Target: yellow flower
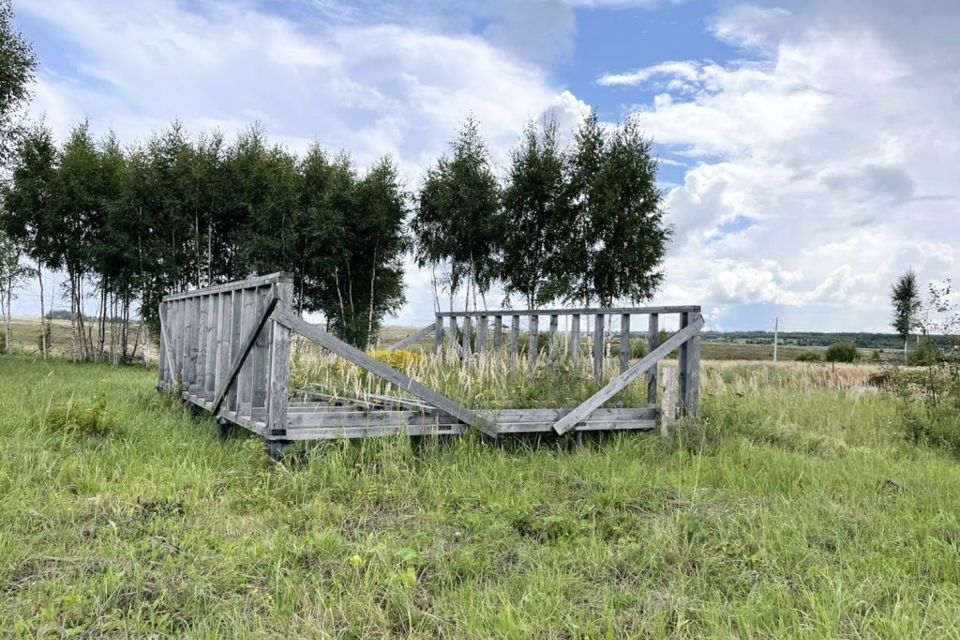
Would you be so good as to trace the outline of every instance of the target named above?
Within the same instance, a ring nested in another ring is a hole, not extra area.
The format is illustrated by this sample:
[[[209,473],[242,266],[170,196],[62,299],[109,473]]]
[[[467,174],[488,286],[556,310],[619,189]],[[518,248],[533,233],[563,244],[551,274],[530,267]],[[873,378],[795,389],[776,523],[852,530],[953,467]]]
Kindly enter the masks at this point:
[[[359,554],[355,554],[350,558],[350,562],[353,567],[359,567],[363,562],[363,557]]]

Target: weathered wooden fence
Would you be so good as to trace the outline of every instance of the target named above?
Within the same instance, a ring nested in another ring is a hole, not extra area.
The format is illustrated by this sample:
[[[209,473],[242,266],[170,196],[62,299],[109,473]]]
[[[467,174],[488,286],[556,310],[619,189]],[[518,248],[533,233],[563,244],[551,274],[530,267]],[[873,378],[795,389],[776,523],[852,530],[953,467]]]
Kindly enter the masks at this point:
[[[468,409],[296,316],[292,311],[293,284],[290,275],[276,274],[167,296],[160,305],[161,335],[158,389],[181,394],[184,400],[213,413],[222,424],[238,424],[273,441],[367,437],[405,433],[412,436],[462,433],[471,426],[492,437],[509,433],[655,429],[657,422],[657,362],[679,349],[680,409],[689,414],[697,413],[699,386],[699,332],[704,323],[698,306],[600,309],[468,312],[439,313],[432,324],[390,348],[405,347],[434,333],[434,350],[453,345],[463,354],[501,348],[521,362],[521,340],[527,341],[526,358],[535,363],[539,353],[539,318],[549,318],[548,355],[553,359],[565,353],[575,360],[581,358],[581,341],[591,342],[591,355],[598,377],[602,371],[611,318],[618,317],[620,372],[599,391],[576,407],[537,409]],[[348,398],[303,388],[291,399],[289,386],[291,333],[297,333],[339,357],[396,386],[403,393],[395,397],[375,396]],[[648,379],[647,404],[639,407],[605,408],[601,406],[645,373]],[[650,352],[633,364],[630,360],[631,318],[647,315],[646,336]],[[660,342],[659,317],[676,313],[680,330]],[[569,331],[560,332],[559,318],[569,319]],[[592,332],[581,324],[584,318],[593,319]],[[526,332],[521,332],[521,318],[527,320]],[[509,330],[503,319],[510,318]]]

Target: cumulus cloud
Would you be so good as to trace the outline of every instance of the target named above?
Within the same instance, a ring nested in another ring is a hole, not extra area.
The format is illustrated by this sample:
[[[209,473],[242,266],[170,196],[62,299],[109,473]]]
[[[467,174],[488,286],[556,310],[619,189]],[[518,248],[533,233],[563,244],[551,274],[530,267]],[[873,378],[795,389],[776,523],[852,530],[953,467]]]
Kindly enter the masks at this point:
[[[960,14],[951,3],[933,2],[923,11],[910,10],[907,2],[823,2],[794,3],[786,10],[740,4],[720,13],[710,29],[715,36],[742,48],[742,59],[722,64],[700,60],[677,61],[601,76],[597,81],[608,86],[652,88],[662,93],[634,111],[642,126],[673,155],[691,162],[682,183],[668,193],[669,214],[678,231],[667,264],[670,296],[724,305],[764,304],[774,306],[816,309],[821,326],[886,329],[888,282],[911,264],[925,280],[944,278],[956,271],[956,246],[960,245],[960,195],[955,168],[960,146],[960,126],[954,108],[960,101],[960,41],[947,34],[960,32]]]

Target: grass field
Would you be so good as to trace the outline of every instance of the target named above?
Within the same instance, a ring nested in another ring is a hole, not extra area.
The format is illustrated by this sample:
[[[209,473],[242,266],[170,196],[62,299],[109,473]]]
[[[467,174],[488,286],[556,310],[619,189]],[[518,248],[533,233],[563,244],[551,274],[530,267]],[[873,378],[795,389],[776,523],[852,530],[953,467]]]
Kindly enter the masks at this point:
[[[906,444],[898,432],[894,399],[861,386],[869,367],[708,363],[704,375],[704,421],[684,426],[670,442],[648,434],[619,437],[578,447],[496,448],[471,437],[415,458],[405,440],[331,444],[316,449],[307,467],[291,468],[268,461],[258,440],[239,433],[220,443],[210,418],[195,419],[153,391],[154,375],[144,370],[0,356],[0,634],[5,637],[269,637],[418,638],[825,637],[943,638],[960,636],[960,466],[943,453]],[[68,399],[89,399],[104,393],[106,412],[117,415],[116,427],[98,438],[54,429],[50,407]]]

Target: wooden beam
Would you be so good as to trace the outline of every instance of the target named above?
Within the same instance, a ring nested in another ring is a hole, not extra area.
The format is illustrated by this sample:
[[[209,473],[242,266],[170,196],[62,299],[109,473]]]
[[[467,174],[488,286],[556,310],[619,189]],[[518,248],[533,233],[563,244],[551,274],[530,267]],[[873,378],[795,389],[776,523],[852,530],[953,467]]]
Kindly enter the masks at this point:
[[[571,358],[573,363],[575,364],[579,362],[580,352],[580,314],[573,314],[571,321]]]
[[[165,302],[160,304],[160,315],[161,339],[163,343],[163,351],[165,355],[166,363],[170,376],[171,387],[176,381],[176,376],[174,366],[174,360],[172,347],[165,317],[165,313],[168,306]]]
[[[634,315],[644,315],[654,313],[665,314],[687,312],[693,313],[701,311],[701,307],[697,305],[686,305],[683,306],[620,307],[608,308],[592,308],[512,310],[466,311],[438,312],[440,316],[447,317],[451,316],[466,317],[488,315],[518,315],[522,316],[543,315],[573,315],[577,314],[592,315],[621,314],[626,313]]]
[[[630,314],[621,314],[620,335],[620,373],[624,372],[628,368],[630,353]]]
[[[655,405],[657,401],[658,383],[657,379],[658,373],[658,366],[655,362],[647,372],[648,385],[647,400],[648,404]],[[659,339],[658,314],[650,314],[648,328],[648,353],[657,348]]]
[[[386,347],[386,350],[392,352],[406,347],[417,342],[433,332],[438,325],[436,322],[422,328],[413,334]],[[442,340],[442,325],[439,336],[438,341]]]
[[[230,387],[240,370],[249,353],[253,348],[259,335],[271,316],[277,303],[278,299],[274,296],[264,309],[257,323],[252,326],[245,337],[238,351],[234,356],[228,374],[222,382],[212,407],[212,413],[217,414]]]
[[[621,391],[635,379],[644,373],[650,366],[663,358],[679,345],[683,344],[693,336],[697,334],[704,324],[702,318],[698,316],[692,322],[669,338],[661,345],[623,373],[613,379],[599,391],[554,424],[554,430],[559,434],[565,433],[582,421],[605,402]]]
[[[194,290],[182,292],[165,296],[162,301],[168,301],[179,300],[210,294],[227,292],[247,288],[254,288],[272,285],[279,282],[293,282],[293,275],[283,272],[277,272],[270,274],[245,280],[235,281]]]
[[[599,313],[595,317],[595,321],[593,343],[593,361],[594,375],[599,382],[603,375],[604,353],[604,315]]]
[[[318,327],[288,312],[278,310],[272,315],[273,319],[330,351],[367,371],[392,383],[410,394],[492,437],[497,435],[496,429],[475,413],[463,407],[457,403],[413,380],[404,374],[371,357],[365,353],[329,334]]]

